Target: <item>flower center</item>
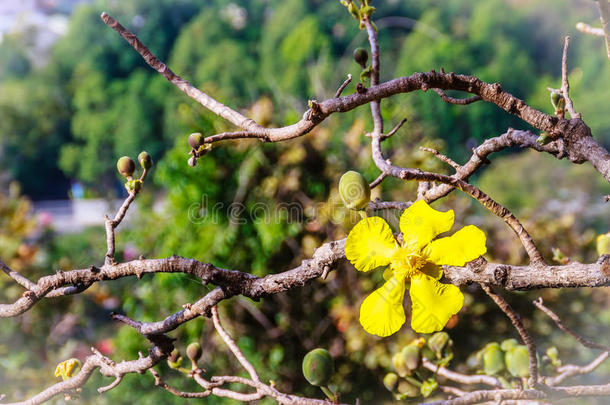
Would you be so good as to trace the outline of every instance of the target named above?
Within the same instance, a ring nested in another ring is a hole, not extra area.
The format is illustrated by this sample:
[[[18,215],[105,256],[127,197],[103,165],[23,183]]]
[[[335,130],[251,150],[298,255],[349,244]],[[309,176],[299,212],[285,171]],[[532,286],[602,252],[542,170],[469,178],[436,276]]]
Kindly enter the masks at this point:
[[[418,252],[411,249],[405,248],[399,248],[394,254],[391,261],[392,266],[395,271],[404,272],[405,277],[411,277],[417,273],[426,263],[426,258]]]

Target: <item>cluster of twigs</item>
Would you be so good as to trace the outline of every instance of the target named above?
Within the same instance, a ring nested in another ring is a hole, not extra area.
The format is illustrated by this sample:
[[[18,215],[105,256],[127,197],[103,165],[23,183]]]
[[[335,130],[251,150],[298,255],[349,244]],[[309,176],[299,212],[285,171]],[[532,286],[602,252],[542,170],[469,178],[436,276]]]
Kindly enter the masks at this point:
[[[565,365],[558,368],[555,376],[539,375],[534,340],[522,323],[520,317],[494,289],[515,290],[569,287],[597,287],[610,285],[610,255],[601,256],[595,263],[582,264],[574,261],[558,266],[547,264],[530,235],[514,214],[468,181],[469,177],[490,160],[489,156],[506,148],[517,146],[551,154],[559,159],[566,158],[575,163],[590,162],[606,180],[610,181],[610,153],[597,143],[570,99],[567,66],[569,36],[565,41],[562,63],[562,93],[570,119],[538,111],[504,90],[498,83],[486,83],[475,77],[435,71],[397,78],[384,83],[379,82],[379,51],[376,29],[367,15],[360,20],[368,34],[372,60],[369,88],[360,84],[354,94],[340,96],[352,79],[350,75],[330,100],[312,102],[300,122],[281,128],[266,128],[214,99],[174,73],[131,33],[108,14],[102,13],[102,20],[125,39],[151,67],[190,97],[212,112],[237,126],[241,130],[208,136],[203,142],[210,143],[231,139],[255,138],[267,142],[277,142],[305,135],[330,115],[369,104],[374,126],[370,134],[373,159],[381,174],[370,186],[375,187],[388,177],[417,181],[419,185],[417,198],[432,202],[458,189],[469,195],[504,221],[518,236],[531,262],[524,266],[490,263],[481,258],[463,267],[444,266],[444,275],[448,281],[459,286],[476,282],[510,319],[528,349],[530,374],[529,389],[505,389],[495,377],[486,375],[465,375],[424,361],[424,365],[445,380],[461,386],[440,385],[447,398],[434,404],[471,404],[494,400],[544,400],[568,397],[610,395],[610,385],[568,386],[560,385],[566,378],[591,372],[610,355],[610,347],[585,340],[563,324],[560,318],[538,300],[533,303],[545,313],[563,330],[591,349],[602,350],[601,354],[586,366]],[[137,360],[115,362],[94,349],[77,374],[18,404],[40,404],[59,394],[72,392],[85,384],[95,369],[115,380],[110,384],[97,390],[101,393],[116,387],[126,374],[151,372],[156,385],[179,397],[198,398],[214,395],[250,402],[267,396],[283,404],[320,404],[329,402],[282,393],[272,384],[265,384],[221,324],[216,305],[224,300],[239,295],[255,299],[300,287],[312,280],[323,277],[345,259],[344,239],[328,242],[317,248],[313,256],[293,269],[261,278],[242,271],[218,268],[212,264],[175,256],[163,259],[141,259],[123,263],[114,262],[115,233],[138,192],[132,190],[114,218],[106,218],[107,250],[103,266],[61,272],[32,281],[11,269],[0,260],[0,268],[26,291],[13,303],[0,305],[0,317],[14,317],[29,310],[41,299],[81,293],[97,282],[158,272],[180,272],[198,277],[202,283],[217,286],[194,303],[184,304],[183,309],[157,322],[140,322],[115,313],[114,318],[132,327],[149,340],[152,345],[147,356],[141,354]],[[392,165],[381,150],[382,142],[395,134],[407,120],[402,121],[386,134],[380,106],[382,100],[398,93],[433,90],[447,103],[466,105],[481,101],[490,102],[550,135],[552,141],[545,144],[537,142],[539,136],[529,131],[508,129],[506,133],[487,140],[478,146],[465,164],[459,164],[435,150],[423,148],[456,170],[452,176]],[[205,370],[196,368],[188,374],[204,391],[183,392],[167,384],[153,368],[173,351],[173,340],[165,334],[199,316],[211,317],[215,328],[234,356],[249,374],[249,378],[234,376],[205,376]],[[605,37],[610,59],[610,34],[608,30],[610,2],[599,0],[602,30],[579,24],[581,31]],[[373,209],[405,209],[411,202],[374,201],[368,206]],[[444,90],[459,90],[473,95],[469,98],[461,99],[448,96]],[[249,388],[250,392],[235,391],[224,386],[237,383]]]

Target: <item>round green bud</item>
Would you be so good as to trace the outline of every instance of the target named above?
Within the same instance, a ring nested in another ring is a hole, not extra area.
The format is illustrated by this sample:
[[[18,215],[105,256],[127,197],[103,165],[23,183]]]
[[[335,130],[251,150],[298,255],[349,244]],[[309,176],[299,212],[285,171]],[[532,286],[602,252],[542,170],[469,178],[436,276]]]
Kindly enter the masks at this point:
[[[529,354],[526,346],[522,345],[519,345],[509,350],[505,355],[505,361],[506,367],[511,374],[515,377],[529,377]]]
[[[516,339],[512,338],[508,339],[506,339],[501,342],[500,346],[502,350],[506,352],[515,347],[518,346],[518,342]]]
[[[203,143],[204,138],[202,134],[200,133],[193,133],[189,135],[188,139],[188,143],[193,149],[197,150],[204,142]]]
[[[498,343],[494,342],[489,344],[484,348],[483,353],[483,369],[487,375],[495,375],[501,372],[505,368],[504,357],[504,353]]]
[[[122,156],[117,162],[117,169],[124,177],[128,177],[132,176],[135,170],[135,163],[131,158],[127,156]]]
[[[427,342],[428,346],[436,355],[440,357],[444,348],[450,343],[450,338],[447,332],[437,332],[430,337]]]
[[[389,373],[385,375],[383,379],[383,383],[386,389],[391,392],[395,391],[398,385],[398,382],[399,378],[397,374],[393,373]]]
[[[368,53],[366,49],[360,47],[355,49],[353,53],[353,57],[356,63],[357,63],[363,68],[365,68],[368,60]]]
[[[405,367],[410,370],[414,370],[418,368],[420,359],[420,350],[418,346],[412,344],[406,346],[402,348],[401,354]]]
[[[318,386],[327,386],[334,373],[334,362],[332,357],[327,350],[321,348],[317,348],[307,353],[303,359],[302,366],[303,375],[311,385]]]
[[[153,163],[151,156],[145,151],[142,151],[138,156],[138,160],[142,168],[147,170],[151,168]]]
[[[339,192],[342,200],[348,209],[361,210],[367,207],[370,200],[371,191],[368,183],[361,174],[355,171],[347,171],[341,178],[339,182]]]
[[[202,354],[202,349],[200,344],[196,342],[193,342],[188,345],[186,349],[186,354],[192,365],[192,368],[195,369],[198,367],[197,364],[198,360],[201,358]]]

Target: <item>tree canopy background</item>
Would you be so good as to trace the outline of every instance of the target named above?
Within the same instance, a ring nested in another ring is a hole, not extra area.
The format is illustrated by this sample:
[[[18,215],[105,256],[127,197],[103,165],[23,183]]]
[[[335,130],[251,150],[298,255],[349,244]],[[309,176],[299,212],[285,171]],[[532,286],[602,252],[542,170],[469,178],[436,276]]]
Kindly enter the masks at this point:
[[[225,122],[196,105],[152,70],[119,37],[100,22],[99,13],[107,11],[125,23],[172,69],[225,104],[244,110],[260,123],[279,126],[295,122],[307,107],[307,99],[329,99],[348,73],[358,78],[360,69],[352,59],[353,48],[366,45],[366,36],[337,2],[318,0],[253,0],[247,1],[135,0],[128,2],[99,1],[79,7],[70,18],[69,32],[52,47],[47,63],[39,67],[26,51],[27,35],[8,35],[0,44],[0,166],[31,200],[65,197],[71,179],[84,183],[87,196],[113,197],[124,193],[114,166],[118,157],[148,150],[157,164],[138,202],[138,215],[128,228],[119,230],[119,253],[125,257],[181,255],[262,275],[283,270],[310,256],[322,241],[344,237],[357,219],[342,208],[335,185],[346,170],[359,170],[371,181],[377,176],[364,133],[371,128],[368,107],[333,117],[308,136],[279,145],[254,142],[224,143],[189,168],[187,138],[190,132],[209,134],[231,129]],[[488,82],[500,82],[503,88],[543,111],[552,111],[547,87],[559,87],[563,35],[571,34],[571,97],[600,143],[610,147],[610,121],[607,117],[610,71],[600,40],[577,34],[574,23],[598,19],[591,1],[417,0],[381,2],[375,15],[380,32],[382,80],[433,69],[473,74]],[[377,285],[345,264],[326,281],[255,303],[239,297],[222,306],[241,348],[266,379],[276,380],[285,390],[317,395],[300,374],[302,354],[317,346],[327,347],[338,360],[337,383],[345,398],[391,398],[380,383],[394,350],[415,335],[407,328],[385,341],[365,334],[356,320],[361,299]],[[86,352],[91,345],[105,348],[116,358],[134,357],[148,345],[133,329],[111,322],[108,313],[113,310],[147,322],[167,315],[200,296],[207,289],[185,275],[157,275],[136,283],[128,279],[91,288],[83,297],[55,299],[14,320],[3,320],[0,330],[0,385],[32,393],[51,382],[54,365],[64,358]],[[522,217],[550,261],[553,247],[578,260],[595,260],[594,236],[609,231],[610,224],[600,205],[610,188],[588,165],[575,166],[525,151],[505,154],[474,180],[477,185]],[[388,141],[398,164],[450,172],[416,146],[434,146],[460,163],[475,145],[510,128],[528,129],[525,124],[490,104],[479,103],[465,107],[445,104],[431,92],[401,95],[383,103],[383,115],[389,122],[410,119],[401,132]],[[14,188],[0,199],[0,221],[13,224],[15,231],[0,233],[3,257],[29,276],[88,266],[103,260],[104,236],[100,227],[75,235],[57,235],[50,229],[33,225],[25,200]],[[589,336],[607,336],[610,323],[609,297],[607,290],[537,291],[514,301],[534,332],[544,337],[541,346],[557,345],[567,360],[591,358],[591,354],[553,330],[551,323],[526,304],[541,294],[549,304],[563,302],[557,311],[576,329]],[[475,287],[466,289],[466,309],[449,333],[454,341],[457,363],[490,341],[513,336],[509,323]],[[517,264],[524,260],[524,253],[510,231],[456,191],[442,206],[453,208],[464,223],[476,223],[489,234],[489,257]],[[102,377],[88,384],[81,397],[89,403],[183,402],[163,391],[152,389],[152,378],[128,376],[118,388],[100,397],[94,391]],[[192,339],[203,342],[205,367],[210,371],[235,369],[228,357],[208,356],[218,343],[208,322],[200,318],[171,333],[183,348]],[[389,179],[376,195],[395,200],[412,198],[414,188]],[[296,202],[304,209],[298,221],[277,207]],[[4,302],[20,292],[2,277],[0,296]],[[227,212],[236,201],[246,208],[232,221]],[[604,365],[599,378],[610,375],[609,365]],[[398,212],[382,213],[395,223]],[[219,215],[205,215],[216,205]],[[268,210],[256,211],[262,202]]]

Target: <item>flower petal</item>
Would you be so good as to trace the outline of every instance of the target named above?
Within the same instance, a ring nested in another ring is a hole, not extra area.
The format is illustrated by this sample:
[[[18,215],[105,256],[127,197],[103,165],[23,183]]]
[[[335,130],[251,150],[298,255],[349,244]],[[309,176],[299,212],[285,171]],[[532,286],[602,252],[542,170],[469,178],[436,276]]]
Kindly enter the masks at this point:
[[[357,270],[366,272],[381,266],[388,265],[394,252],[398,247],[397,243],[389,226],[386,221],[379,217],[369,217],[361,220],[353,227],[348,236],[345,245],[345,253],[348,260],[355,266]]]
[[[426,254],[430,262],[440,265],[462,266],[486,253],[486,237],[483,231],[472,224],[461,229],[451,236],[438,239],[430,243],[424,250],[424,254]]]
[[[410,295],[412,303],[412,313],[411,326],[414,331],[420,333],[430,333],[442,330],[447,323],[451,316],[458,313],[462,307],[464,298],[460,290],[456,286],[449,284],[443,284],[426,275],[422,274],[411,278]]]
[[[392,276],[385,284],[365,298],[360,308],[360,322],[363,327],[368,333],[383,337],[388,336],[398,331],[405,322],[406,318],[403,306],[403,302],[405,290],[405,281]]]
[[[401,216],[400,221],[400,228],[403,235],[403,246],[410,246],[414,249],[420,250],[439,234],[448,231],[452,227],[454,220],[454,213],[452,209],[446,212],[438,211],[432,208],[423,200],[418,200],[405,210]]]

